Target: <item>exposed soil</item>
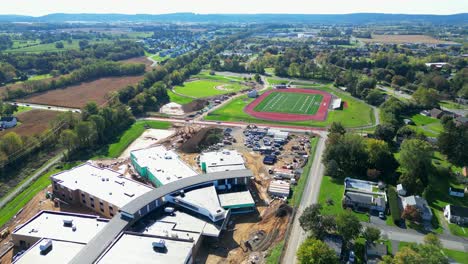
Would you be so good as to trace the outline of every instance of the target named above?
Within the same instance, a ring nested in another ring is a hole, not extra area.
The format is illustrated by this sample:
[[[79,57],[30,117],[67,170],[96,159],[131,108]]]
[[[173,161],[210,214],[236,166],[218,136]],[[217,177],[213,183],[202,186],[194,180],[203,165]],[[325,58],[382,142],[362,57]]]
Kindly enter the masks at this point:
[[[17,115],[18,120],[20,124],[13,128],[7,129],[3,131],[0,131],[0,136],[1,136],[9,132],[14,132],[21,136],[30,136],[38,134],[44,131],[49,128],[49,123],[61,112],[34,109],[29,111],[23,112]]]
[[[208,102],[205,100],[201,99],[197,99],[187,104],[182,105],[182,108],[185,113],[188,113],[201,110],[202,109],[206,106]]]
[[[84,82],[78,85],[71,86],[61,89],[51,90],[43,93],[37,94],[18,100],[19,101],[39,104],[77,108],[81,108],[86,105],[87,102],[92,101],[96,102],[99,105],[105,105],[109,99],[108,94],[111,92],[117,91],[129,85],[136,84],[144,78],[143,74],[138,76],[133,76],[115,77],[103,78],[89,82]]]
[[[422,35],[372,35],[371,39],[360,38],[359,41],[360,40],[366,43],[391,43],[396,44],[409,43],[413,43],[436,44],[450,44],[455,42],[453,42],[436,39],[430,36]]]

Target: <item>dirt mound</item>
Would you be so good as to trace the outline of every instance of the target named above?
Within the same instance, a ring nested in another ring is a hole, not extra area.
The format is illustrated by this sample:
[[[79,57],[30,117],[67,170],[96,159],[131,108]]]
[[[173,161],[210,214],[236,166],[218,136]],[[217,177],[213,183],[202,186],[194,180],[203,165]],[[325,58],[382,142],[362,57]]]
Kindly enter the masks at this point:
[[[208,101],[201,99],[196,99],[190,103],[182,105],[182,108],[185,113],[188,113],[201,110],[202,109],[208,104]]]
[[[211,127],[207,127],[209,128],[204,128],[194,135],[183,144],[181,145],[180,150],[186,153],[196,153],[200,152],[205,148],[210,145],[218,143],[222,140],[222,130],[217,128]]]

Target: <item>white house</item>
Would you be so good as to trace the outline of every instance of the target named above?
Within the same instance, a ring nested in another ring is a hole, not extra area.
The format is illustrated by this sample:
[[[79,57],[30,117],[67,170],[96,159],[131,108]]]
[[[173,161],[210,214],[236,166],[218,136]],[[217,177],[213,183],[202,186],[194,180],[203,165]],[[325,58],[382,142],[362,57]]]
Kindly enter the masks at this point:
[[[447,205],[444,209],[444,215],[447,219],[449,221],[452,223],[455,223],[460,225],[468,223],[468,209],[467,207],[463,207],[451,205]]]

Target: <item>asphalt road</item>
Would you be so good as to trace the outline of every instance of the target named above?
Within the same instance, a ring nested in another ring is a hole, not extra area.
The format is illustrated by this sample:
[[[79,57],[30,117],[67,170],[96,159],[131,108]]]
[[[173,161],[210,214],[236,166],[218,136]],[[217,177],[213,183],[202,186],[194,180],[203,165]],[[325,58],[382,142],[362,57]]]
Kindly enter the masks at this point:
[[[20,106],[30,107],[34,109],[46,110],[55,111],[66,112],[70,111],[78,113],[82,112],[81,111],[81,110],[77,108],[72,108],[55,106],[49,105],[33,104],[29,103],[11,102],[4,102],[10,104],[14,104]]]
[[[307,184],[306,184],[301,202],[296,212],[296,216],[293,221],[290,236],[289,234],[289,239],[282,263],[290,263],[292,264],[297,263],[296,254],[299,246],[307,238],[307,233],[300,227],[299,218],[305,208],[312,204],[317,203],[320,187],[324,172],[324,167],[322,163],[322,154],[325,149],[326,133],[321,131],[321,136],[317,144],[314,159],[308,178]]]

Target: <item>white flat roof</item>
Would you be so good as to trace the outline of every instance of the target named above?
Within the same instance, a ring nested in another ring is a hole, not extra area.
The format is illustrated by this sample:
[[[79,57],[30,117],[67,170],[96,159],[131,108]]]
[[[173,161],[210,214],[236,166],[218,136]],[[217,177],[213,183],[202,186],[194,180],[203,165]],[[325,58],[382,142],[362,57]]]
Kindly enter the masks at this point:
[[[54,175],[51,178],[62,185],[72,190],[80,190],[87,193],[95,198],[102,200],[121,208],[128,203],[139,196],[153,189],[153,188],[133,180],[126,178],[119,173],[110,169],[100,168],[87,163]]]
[[[338,99],[334,99],[332,102],[332,108],[335,109],[339,108],[341,107],[342,99],[340,98],[336,98]]]
[[[107,220],[92,215],[74,214],[58,212],[42,211],[12,233],[15,234],[27,236],[31,237],[44,238],[82,243],[87,243],[107,224]],[[76,226],[76,230],[72,231],[72,227],[64,226],[63,220],[73,220],[73,225]]]
[[[130,263],[134,264],[153,263],[170,263],[172,264],[185,263],[192,253],[193,243],[191,242],[180,241],[176,240],[164,239],[167,251],[163,252],[159,252],[153,249],[152,243],[160,241],[161,238],[152,237],[129,234],[123,234],[96,263],[107,263],[111,264],[120,263]]]
[[[146,227],[145,231],[142,233],[161,236],[175,232],[180,235],[179,237],[188,237],[192,236],[196,242],[196,234],[207,235],[207,236],[218,237],[221,230],[212,223],[191,215],[181,211],[175,211],[173,215],[165,215],[152,224]],[[187,236],[187,232],[189,235]]]
[[[179,180],[179,179],[194,176],[199,174],[188,165],[180,159],[178,155],[172,150],[168,150],[163,146],[157,146],[149,148],[132,151],[131,153],[136,160],[140,167],[147,167],[150,172],[164,185],[171,182]]]
[[[41,242],[45,240],[45,239],[38,241],[34,246],[29,249],[17,260],[12,263],[17,264],[32,264],[30,263],[39,264],[64,263],[68,263],[85,245],[85,244],[70,242],[54,240],[52,242],[52,249],[45,254],[41,254],[39,246]]]
[[[209,211],[213,215],[218,215],[217,210],[225,211],[221,207],[215,187],[212,185],[209,186],[188,191],[184,193],[184,197],[178,196],[177,198],[181,200],[197,206],[199,208],[203,208]]]
[[[221,194],[218,195],[220,203],[222,207],[228,207],[237,205],[254,204],[256,204],[255,203],[250,192],[251,191],[246,190],[246,191]]]
[[[206,167],[206,173],[223,171],[238,170],[245,169],[245,162],[241,154],[234,150],[223,150],[219,151],[202,153],[200,156],[200,165],[205,163]]]

